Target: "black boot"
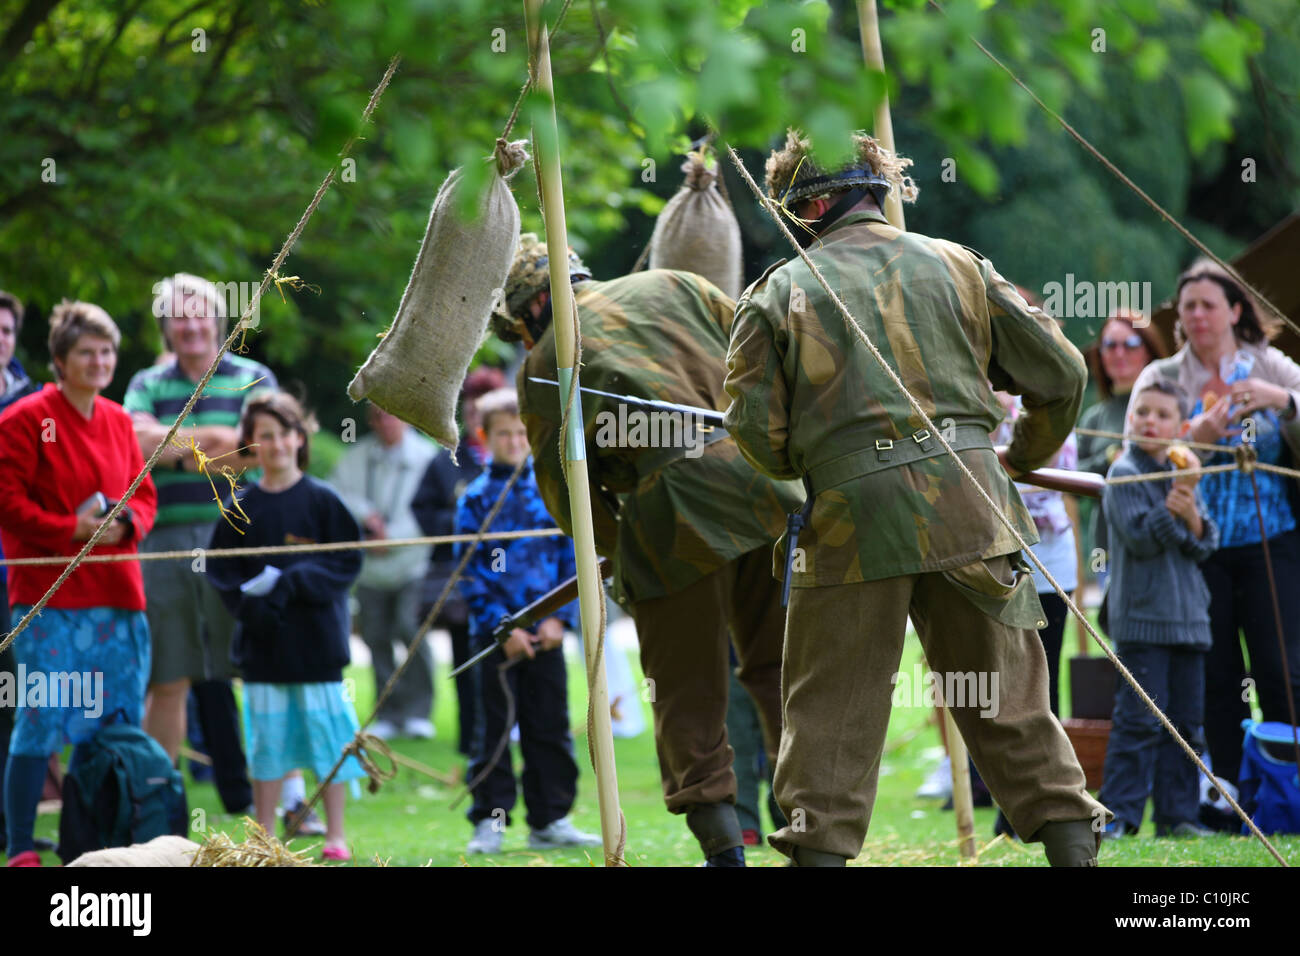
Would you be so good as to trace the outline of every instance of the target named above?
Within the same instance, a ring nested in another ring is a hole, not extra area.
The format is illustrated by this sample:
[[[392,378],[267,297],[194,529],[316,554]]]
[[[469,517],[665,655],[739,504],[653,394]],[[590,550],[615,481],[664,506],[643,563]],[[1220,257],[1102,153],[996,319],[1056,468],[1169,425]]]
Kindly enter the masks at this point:
[[[1035,835],[1035,840],[1042,842],[1050,865],[1054,867],[1097,867],[1097,854],[1100,844],[1100,834],[1094,831],[1091,819],[1061,822],[1046,823]]]
[[[815,850],[807,847],[795,846],[792,852],[792,865],[799,867],[845,867],[848,859],[838,854]]]
[[[688,827],[699,842],[706,859],[706,866],[735,867],[744,867],[743,836],[734,805],[726,803],[694,805],[687,810],[686,815]]]

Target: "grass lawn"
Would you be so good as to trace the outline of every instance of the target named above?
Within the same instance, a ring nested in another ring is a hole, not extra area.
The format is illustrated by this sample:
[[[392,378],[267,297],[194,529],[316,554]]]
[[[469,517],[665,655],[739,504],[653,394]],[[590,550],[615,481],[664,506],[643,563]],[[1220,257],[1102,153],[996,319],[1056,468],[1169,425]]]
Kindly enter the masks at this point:
[[[557,866],[593,866],[592,856],[582,851],[529,851],[521,801],[515,812],[515,824],[505,834],[504,853],[492,856],[464,856],[464,847],[472,831],[464,815],[468,799],[454,811],[448,808],[457,791],[406,768],[378,792],[347,803],[347,832],[357,866],[382,861],[390,865]],[[894,708],[871,830],[862,854],[852,865],[954,865],[959,862],[953,814],[940,811],[938,803],[912,797],[938,757],[938,731],[925,725],[931,712],[925,707]],[[628,827],[627,860],[634,866],[694,865],[702,859],[682,817],[670,815],[663,807],[652,733],[648,728],[639,738],[615,740],[621,803]],[[1154,840],[1149,811],[1140,837],[1103,846],[1101,863],[1114,866],[1265,866],[1277,864],[1254,838],[1221,836],[1199,841]],[[439,668],[435,720],[440,736],[431,742],[397,741],[395,749],[443,772],[465,765],[455,751],[455,694],[444,668]],[[1041,848],[992,838],[993,809],[975,810],[980,866],[1044,866]],[[186,779],[192,816],[197,824],[241,838],[239,820],[223,812],[213,787]],[[580,829],[599,833],[593,776],[586,755],[585,736],[574,733],[581,776],[573,818]],[[585,726],[585,680],[580,659],[569,656],[570,694],[573,727]],[[358,690],[358,714],[367,715],[373,698],[373,681],[368,669],[351,668]],[[780,866],[785,859],[767,847],[749,849],[749,865]],[[1300,837],[1275,837],[1274,843],[1289,862],[1300,862]],[[908,674],[921,655],[918,642],[909,635],[901,668]],[[43,815],[38,819],[37,834],[53,837],[57,828],[57,815]],[[294,848],[319,847],[320,838],[294,840]],[[1069,714],[1067,682],[1062,680],[1062,707]],[[1073,652],[1072,631],[1067,633],[1065,658]],[[47,852],[43,862],[57,865],[57,857]],[[632,654],[633,672],[640,678],[639,665]]]

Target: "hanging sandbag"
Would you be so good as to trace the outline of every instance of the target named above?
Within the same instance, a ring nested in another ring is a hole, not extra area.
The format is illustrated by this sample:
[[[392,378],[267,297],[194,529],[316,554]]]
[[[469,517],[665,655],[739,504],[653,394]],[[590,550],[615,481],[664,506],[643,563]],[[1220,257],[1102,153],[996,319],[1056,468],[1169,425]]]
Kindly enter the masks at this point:
[[[719,191],[717,180],[720,170],[700,152],[691,152],[682,167],[686,181],[659,215],[651,238],[649,267],[690,271],[705,277],[734,299],[742,290],[742,248],[740,227],[731,206]]]
[[[527,160],[524,140],[508,143],[499,139],[495,153],[495,167],[477,204],[477,217],[467,222],[456,213],[463,180],[460,168],[450,174],[437,192],[424,239],[393,323],[349,385],[348,394],[356,401],[365,398],[419,429],[454,452],[459,436],[456,420],[457,399],[470,362],[486,334],[488,319],[505,283],[520,235],[520,213],[507,181]]]

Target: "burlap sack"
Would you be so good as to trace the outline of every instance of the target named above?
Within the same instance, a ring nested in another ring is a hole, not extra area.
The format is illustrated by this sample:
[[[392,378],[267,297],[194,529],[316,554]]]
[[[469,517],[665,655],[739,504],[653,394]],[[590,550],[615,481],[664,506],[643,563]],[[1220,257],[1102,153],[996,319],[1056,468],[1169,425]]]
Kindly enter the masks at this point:
[[[479,215],[470,223],[456,215],[457,194],[462,178],[460,169],[452,172],[442,184],[434,201],[426,234],[393,324],[349,385],[348,394],[357,402],[364,398],[420,429],[454,453],[458,442],[456,412],[458,395],[470,361],[483,340],[494,303],[503,289],[519,238],[520,214],[507,180],[527,160],[523,140],[508,144],[498,142],[496,165],[478,205]]]
[[[69,867],[189,867],[200,847],[186,838],[172,835],[163,835],[148,842],[124,847],[114,847],[84,853],[68,864]]]
[[[692,152],[682,169],[686,176],[684,185],[671,199],[659,216],[651,239],[649,267],[690,271],[705,277],[734,299],[742,292],[742,251],[740,227],[731,207],[719,191],[716,180],[720,170],[707,168],[702,154]]]

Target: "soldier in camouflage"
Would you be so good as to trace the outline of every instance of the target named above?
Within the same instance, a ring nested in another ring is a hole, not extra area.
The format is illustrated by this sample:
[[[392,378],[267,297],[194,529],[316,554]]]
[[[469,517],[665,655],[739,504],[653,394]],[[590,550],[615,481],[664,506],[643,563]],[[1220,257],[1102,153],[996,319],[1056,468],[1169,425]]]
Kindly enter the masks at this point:
[[[616,590],[636,620],[643,672],[651,681],[655,736],[665,798],[669,811],[684,814],[710,865],[744,865],[743,839],[735,811],[736,784],[725,726],[728,689],[729,632],[739,659],[738,676],[757,704],[772,759],[780,738],[780,664],[784,622],[779,589],[770,572],[770,549],[784,527],[785,513],[802,504],[802,487],[756,474],[723,430],[587,394],[582,400],[597,550],[614,561]],[[603,391],[719,410],[726,402],[722,386],[734,302],[704,278],[687,272],[653,270],[597,282],[571,252],[570,275],[582,337],[581,385]],[[503,309],[493,320],[497,333],[508,340],[522,340],[530,351],[519,374],[520,409],[535,457],[536,480],[549,511],[566,533],[571,529],[568,497],[558,446],[562,416],[559,390],[529,380],[555,378],[556,348],[551,324],[547,246],[525,233],[506,285]]]
[[[974,700],[948,702],[978,769],[1017,832],[1043,844],[1053,865],[1096,865],[1097,834],[1108,813],[1085,792],[1084,776],[1063,729],[1048,709],[1045,654],[1035,633],[1043,614],[1014,539],[982,501],[843,318],[800,258],[773,266],[741,296],[732,328],[725,390],[732,400],[724,421],[746,458],[766,476],[807,480],[814,504],[792,560],[783,678],[785,722],[773,787],[789,822],[770,842],[800,865],[842,865],[860,852],[867,830],[909,613],[935,675],[997,676],[990,706]],[[1074,426],[1087,376],[1082,358],[1047,315],[1028,305],[987,260],[966,247],[893,228],[879,210],[890,187],[911,202],[916,194],[904,161],[860,133],[849,165],[827,176],[812,163],[809,142],[793,132],[767,163],[767,192],[798,218],[793,229],[826,279],[944,436],[1029,544],[1038,538],[1010,477],[1046,464]],[[1003,416],[990,384],[1023,396],[1024,411],[1001,465],[988,436]],[[783,540],[773,562],[779,574],[785,569]]]

